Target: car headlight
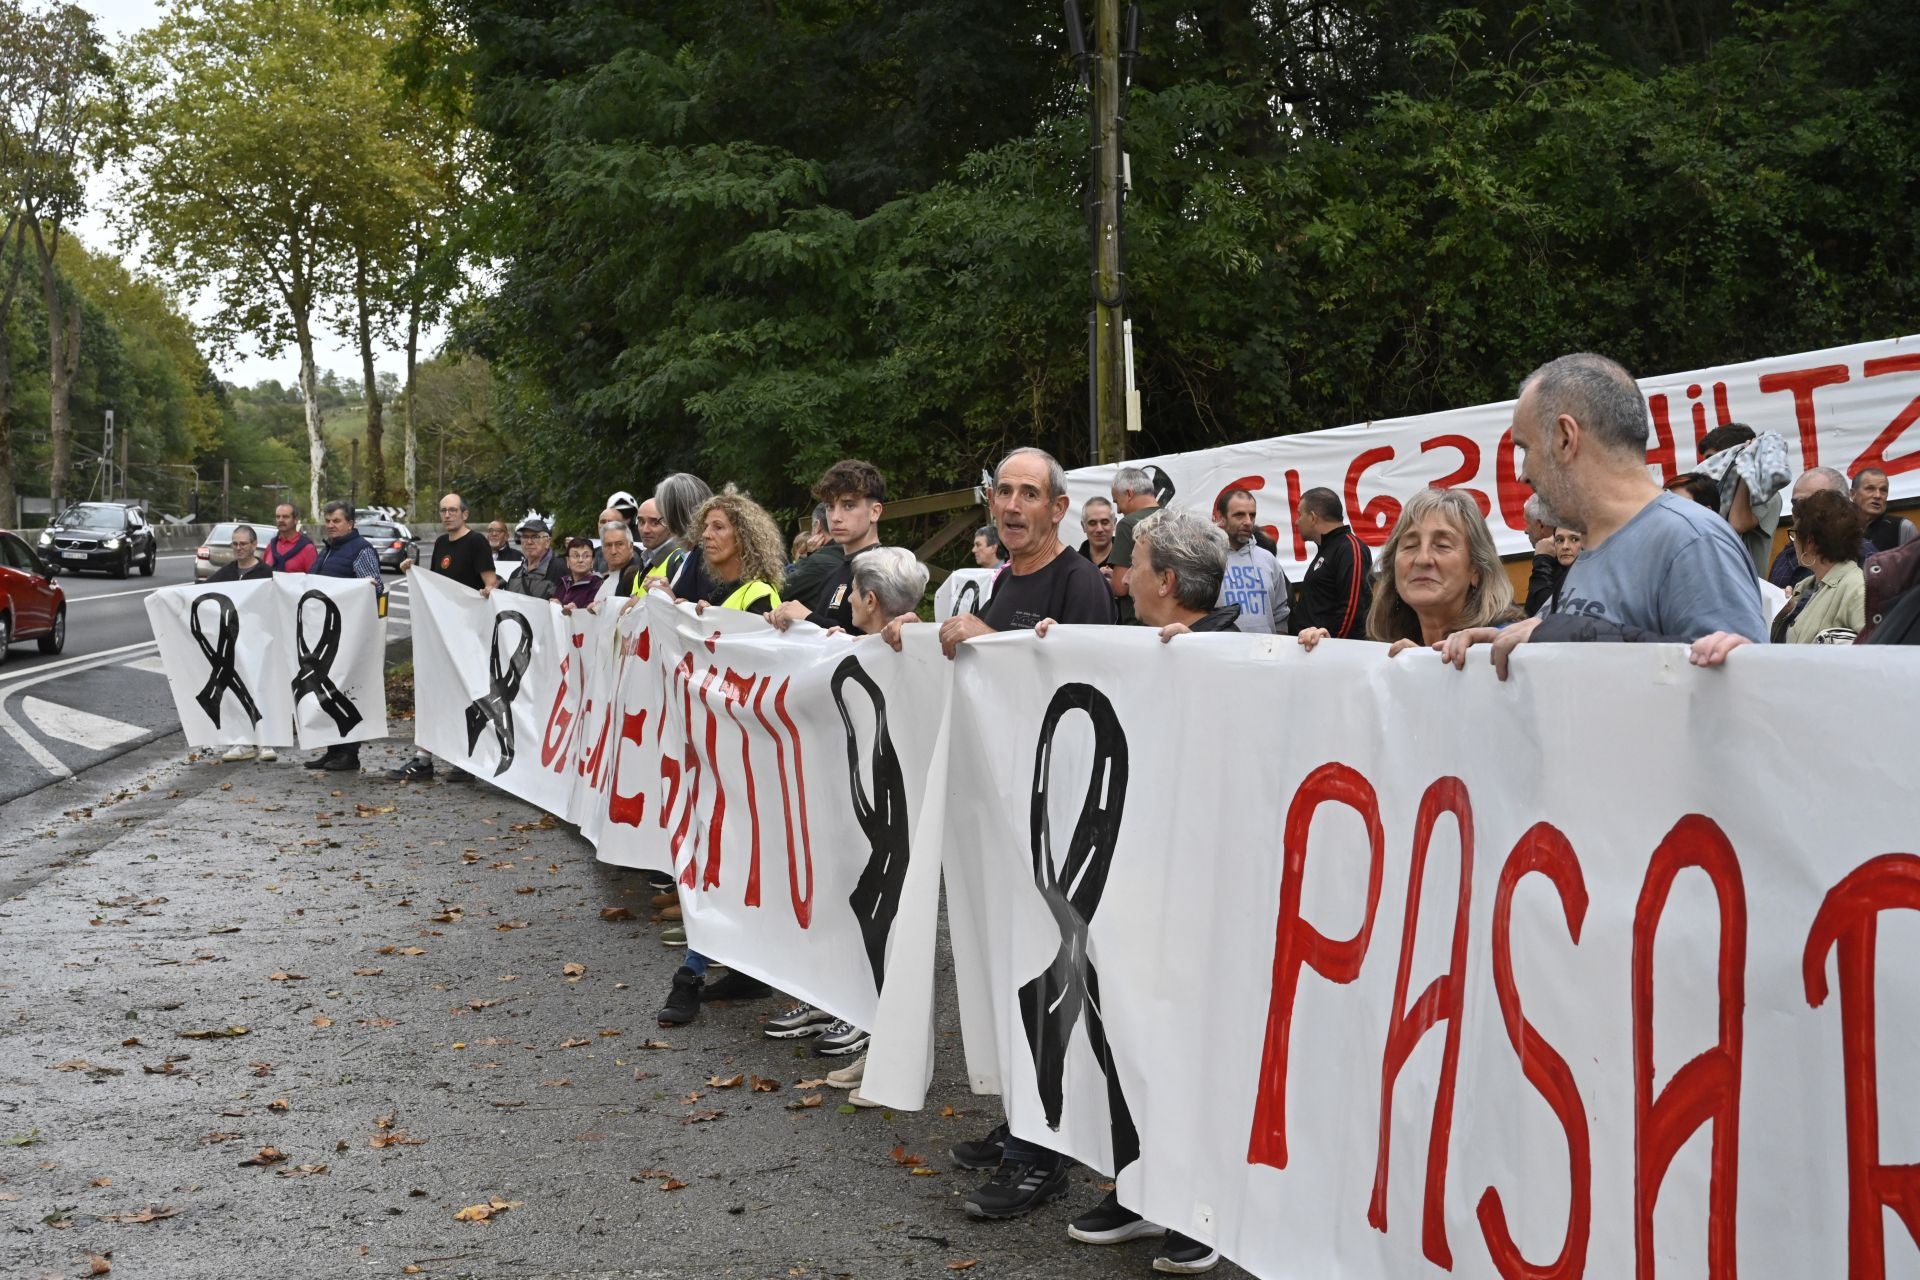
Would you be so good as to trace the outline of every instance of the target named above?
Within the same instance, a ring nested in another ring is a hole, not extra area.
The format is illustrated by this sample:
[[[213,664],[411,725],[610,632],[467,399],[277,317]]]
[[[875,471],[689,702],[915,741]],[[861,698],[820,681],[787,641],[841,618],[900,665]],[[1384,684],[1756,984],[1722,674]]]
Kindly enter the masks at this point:
[[[104,548],[108,550],[114,550],[120,548],[122,541],[119,537],[114,537],[106,540],[103,544]]]
[[[38,541],[38,546],[45,547],[52,545],[53,537],[51,531],[43,531],[39,536]]]

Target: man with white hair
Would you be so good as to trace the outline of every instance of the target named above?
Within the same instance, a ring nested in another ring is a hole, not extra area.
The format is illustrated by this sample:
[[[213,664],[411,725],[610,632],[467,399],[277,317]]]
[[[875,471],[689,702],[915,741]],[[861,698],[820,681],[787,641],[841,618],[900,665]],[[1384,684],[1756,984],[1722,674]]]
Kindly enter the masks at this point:
[[[1604,356],[1582,353],[1562,357],[1537,368],[1521,385],[1512,420],[1513,443],[1524,452],[1523,478],[1540,497],[1542,518],[1582,534],[1584,546],[1547,611],[1504,628],[1469,628],[1446,639],[1443,652],[1456,667],[1464,667],[1470,646],[1485,645],[1502,680],[1513,648],[1530,640],[1678,640],[1689,644],[1715,633],[1763,643],[1767,629],[1751,558],[1731,525],[1695,502],[1664,491],[1648,474],[1645,455],[1650,422],[1644,395],[1625,368]]]
[[[1121,517],[1114,532],[1112,549],[1106,562],[1111,590],[1117,602],[1119,623],[1132,625],[1136,620],[1133,603],[1129,598],[1128,581],[1135,533],[1140,522],[1159,508],[1152,478],[1145,470],[1135,467],[1122,467],[1116,472],[1111,486],[1112,502]]]

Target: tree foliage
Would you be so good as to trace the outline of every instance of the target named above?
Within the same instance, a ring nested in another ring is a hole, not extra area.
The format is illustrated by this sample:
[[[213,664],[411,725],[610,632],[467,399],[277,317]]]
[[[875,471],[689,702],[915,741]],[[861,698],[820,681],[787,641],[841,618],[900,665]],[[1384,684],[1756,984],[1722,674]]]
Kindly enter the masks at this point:
[[[1176,450],[1500,398],[1537,362],[1568,349],[1603,349],[1640,371],[1681,368],[1886,335],[1911,327],[1920,243],[1913,122],[1920,95],[1920,9],[1861,0],[1216,0],[1143,0],[1142,47],[1129,113],[1128,281],[1146,423],[1138,453]],[[458,30],[469,50],[452,68],[488,141],[490,203],[477,216],[499,268],[492,294],[463,318],[462,339],[493,361],[504,428],[526,447],[501,485],[531,487],[569,513],[679,466],[743,483],[776,505],[800,506],[806,481],[838,455],[871,457],[903,495],[963,485],[1009,443],[1041,443],[1072,466],[1085,461],[1085,104],[1049,6],[862,0],[771,6],[744,0],[544,6],[517,0],[418,0],[426,30]]]

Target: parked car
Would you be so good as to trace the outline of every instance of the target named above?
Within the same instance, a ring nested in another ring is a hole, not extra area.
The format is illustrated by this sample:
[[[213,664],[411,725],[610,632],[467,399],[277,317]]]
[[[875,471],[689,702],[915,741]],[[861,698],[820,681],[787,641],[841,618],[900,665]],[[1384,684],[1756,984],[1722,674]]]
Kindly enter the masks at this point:
[[[53,578],[48,567],[22,537],[0,529],[0,664],[5,662],[9,645],[35,638],[42,653],[57,654],[63,649],[66,629],[66,603],[63,589]]]
[[[399,573],[402,559],[417,559],[414,534],[408,526],[398,521],[361,519],[355,528],[375,549],[383,572]]]
[[[86,569],[101,570],[124,579],[136,564],[143,576],[152,576],[157,562],[157,537],[137,504],[118,502],[84,502],[71,504],[38,538],[38,548],[53,573]]]
[[[276,535],[274,523],[270,520],[265,522],[249,521],[224,522],[214,526],[196,550],[194,573],[196,583],[205,582],[215,572],[233,560],[232,537],[235,528],[244,523],[254,529],[257,540],[262,546]]]

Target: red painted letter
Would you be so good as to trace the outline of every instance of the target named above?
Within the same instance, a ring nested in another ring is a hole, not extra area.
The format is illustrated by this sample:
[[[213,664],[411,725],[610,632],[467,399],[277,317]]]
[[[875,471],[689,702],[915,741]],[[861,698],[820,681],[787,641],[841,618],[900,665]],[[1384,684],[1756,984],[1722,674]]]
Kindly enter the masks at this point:
[[[1284,859],[1268,1020],[1247,1161],[1285,1169],[1287,1163],[1286,1122],[1287,1069],[1293,1007],[1302,965],[1309,966],[1333,983],[1348,984],[1358,977],[1373,927],[1384,871],[1384,839],[1375,792],[1365,778],[1348,766],[1332,762],[1318,767],[1303,781],[1290,803],[1284,830]],[[1326,801],[1344,804],[1362,815],[1369,844],[1368,886],[1364,916],[1358,932],[1349,940],[1331,940],[1301,918],[1300,909],[1308,839],[1315,811]]]
[[[1577,1280],[1584,1272],[1591,1222],[1591,1156],[1585,1109],[1569,1066],[1524,1017],[1512,969],[1510,930],[1513,892],[1521,878],[1534,871],[1547,877],[1558,892],[1571,940],[1578,945],[1589,900],[1577,857],[1561,832],[1543,821],[1528,830],[1517,843],[1502,870],[1496,893],[1492,926],[1492,963],[1495,988],[1509,1040],[1521,1060],[1522,1072],[1559,1118],[1566,1136],[1570,1179],[1569,1217],[1560,1253],[1550,1264],[1535,1265],[1522,1256],[1512,1238],[1498,1190],[1488,1187],[1478,1203],[1477,1214],[1493,1265],[1506,1280]]]
[[[1825,955],[1837,949],[1849,1180],[1849,1280],[1883,1280],[1885,1273],[1884,1208],[1894,1209],[1916,1243],[1920,1243],[1920,1165],[1890,1165],[1881,1163],[1875,995],[1877,916],[1887,909],[1920,910],[1920,858],[1907,854],[1883,854],[1847,875],[1825,898],[1813,922],[1803,956],[1803,977],[1810,1006],[1819,1007],[1828,996]]]
[[[1847,365],[1830,365],[1808,369],[1764,375],[1759,380],[1759,389],[1764,393],[1788,390],[1793,397],[1802,453],[1802,469],[1811,469],[1819,465],[1816,410],[1814,404],[1814,392],[1822,386],[1842,384],[1851,379]]]
[[[1736,1275],[1735,1242],[1746,931],[1744,888],[1736,855],[1719,826],[1702,815],[1683,816],[1654,852],[1637,906],[1633,925],[1632,994],[1635,1107],[1635,1247],[1637,1280],[1653,1280],[1653,1210],[1666,1172],[1680,1146],[1704,1124],[1712,1124],[1708,1216],[1708,1280],[1730,1279]],[[1660,919],[1674,881],[1681,871],[1696,867],[1708,874],[1718,898],[1720,915],[1718,964],[1719,1038],[1716,1045],[1680,1067],[1656,1099],[1653,1078],[1654,947]]]

